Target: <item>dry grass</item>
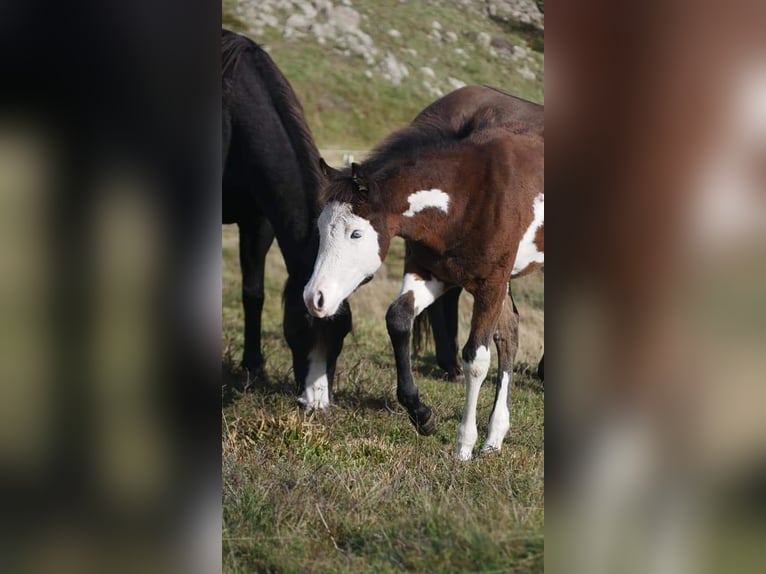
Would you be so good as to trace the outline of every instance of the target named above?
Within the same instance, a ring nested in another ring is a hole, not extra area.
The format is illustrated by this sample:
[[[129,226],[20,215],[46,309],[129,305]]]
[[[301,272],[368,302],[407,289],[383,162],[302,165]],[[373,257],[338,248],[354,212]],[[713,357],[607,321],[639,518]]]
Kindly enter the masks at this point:
[[[539,275],[516,282],[513,291],[522,316],[520,349],[513,381],[511,430],[502,453],[465,464],[453,460],[452,449],[464,399],[462,385],[443,382],[431,354],[414,359],[415,374],[423,399],[433,407],[438,420],[435,436],[419,437],[396,401],[396,377],[384,319],[386,309],[400,288],[403,243],[398,241],[375,280],[351,297],[355,325],[339,360],[333,407],[329,413],[306,416],[296,407],[290,355],[281,333],[281,294],[286,270],[276,247],[267,259],[263,346],[270,381],[242,394],[234,392],[223,411],[224,572],[471,572],[541,572],[543,568],[543,391],[532,376],[543,347],[543,277]],[[269,29],[255,40],[269,45],[269,51],[298,94],[315,137],[321,146],[366,149],[396,128],[406,125],[433,98],[420,89],[418,68],[428,64],[439,78],[456,77],[468,83],[497,85],[534,101],[543,101],[541,34],[533,44],[537,82],[521,79],[516,65],[473,48],[478,31],[501,36],[512,44],[522,44],[520,34],[454,3],[439,3],[354,0],[354,7],[373,24],[364,26],[381,50],[391,50],[411,71],[414,80],[397,87],[375,75],[368,79],[365,61],[309,42],[284,39],[280,31]],[[241,357],[243,343],[236,228],[223,230],[223,363],[231,384],[242,380],[242,373],[228,371]],[[460,35],[459,45],[470,52],[468,59],[455,58],[453,50],[428,38],[433,19]],[[479,434],[482,441],[495,391],[489,379],[479,400]],[[233,16],[234,0],[224,0],[224,18],[227,25],[244,32],[249,24]],[[460,342],[466,339],[471,300],[462,296]],[[386,32],[392,27],[400,31],[413,55],[408,55]],[[342,153],[324,153],[331,163],[339,163]]]
[[[439,380],[432,356],[415,359],[416,376],[423,398],[433,406],[439,420],[435,436],[417,436],[395,398],[396,377],[384,322],[385,309],[398,291],[401,276],[403,244],[398,241],[376,279],[353,295],[354,329],[339,360],[334,407],[327,413],[304,415],[295,403],[289,352],[281,336],[281,291],[285,276],[284,265],[276,247],[267,259],[267,299],[264,315],[264,345],[270,382],[233,397],[224,408],[222,435],[224,486],[224,572],[349,572],[374,571],[465,572],[469,571],[538,572],[543,569],[543,394],[539,382],[529,377],[543,347],[543,281],[541,275],[518,282],[513,289],[523,317],[522,337],[512,398],[512,428],[502,453],[462,464],[452,458],[454,439],[463,404],[463,386]],[[223,230],[224,278],[224,365],[235,364],[242,352],[242,313],[240,304],[235,227]],[[479,433],[483,437],[494,393],[490,381],[482,392],[479,404]],[[461,306],[461,341],[465,337],[471,297],[463,296]]]

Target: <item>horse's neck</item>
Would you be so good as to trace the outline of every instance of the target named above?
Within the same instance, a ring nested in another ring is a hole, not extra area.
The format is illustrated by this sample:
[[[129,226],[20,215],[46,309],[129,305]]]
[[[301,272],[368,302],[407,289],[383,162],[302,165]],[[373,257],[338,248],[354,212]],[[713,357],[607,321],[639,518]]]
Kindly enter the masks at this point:
[[[283,256],[289,276],[308,281],[312,271],[318,247],[318,238],[316,228],[316,221],[318,217],[317,200],[319,184],[314,184],[304,173],[292,185],[281,189],[281,193],[276,193],[269,196],[275,216],[271,221],[278,244]]]
[[[281,194],[272,199],[281,204],[278,209],[282,215],[275,230],[290,275],[299,275],[307,280],[313,269],[318,243],[316,239],[316,221],[319,215],[318,204],[318,194],[323,182],[318,171],[309,166],[319,166],[319,153],[313,141],[309,138],[296,137],[293,131],[291,142],[295,157],[296,180],[289,191],[282,190]]]

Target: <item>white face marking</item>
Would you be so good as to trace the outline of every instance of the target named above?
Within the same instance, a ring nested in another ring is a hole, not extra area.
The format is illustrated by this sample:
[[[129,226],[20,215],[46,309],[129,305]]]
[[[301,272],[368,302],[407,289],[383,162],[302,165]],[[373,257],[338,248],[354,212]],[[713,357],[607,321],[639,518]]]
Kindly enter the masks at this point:
[[[409,209],[405,211],[402,215],[406,217],[412,217],[427,208],[433,208],[441,210],[446,214],[448,211],[450,199],[449,195],[439,189],[431,189],[418,191],[412,194],[408,197]]]
[[[354,214],[349,203],[330,202],[323,210],[318,221],[320,239],[319,250],[312,277],[304,289],[304,300],[310,313],[318,317],[326,317],[334,315],[341,304],[367,277],[372,276],[382,263],[379,253],[378,235],[369,221]]]
[[[476,424],[476,411],[480,387],[489,369],[490,363],[490,352],[487,346],[481,346],[477,349],[475,359],[471,362],[464,362],[463,366],[466,382],[466,398],[462,420],[458,427],[456,453],[459,460],[466,461],[471,460],[473,448],[476,442],[478,435]]]
[[[544,194],[539,194],[535,199],[533,204],[534,214],[533,221],[527,229],[519,245],[512,272],[512,276],[520,273],[528,266],[533,263],[544,263],[544,253],[539,251],[534,241],[537,230],[544,224]]]
[[[510,379],[510,374],[507,372],[503,372],[500,384],[500,387],[489,423],[489,427],[487,439],[482,448],[482,453],[500,451],[502,444],[504,438],[510,428],[510,415],[507,404]]]
[[[329,396],[329,384],[327,376],[327,368],[326,357],[324,353],[313,349],[308,355],[309,367],[304,390],[298,400],[307,410],[318,409],[326,409],[330,405]]]
[[[437,279],[433,278],[427,281],[415,274],[407,273],[404,276],[399,296],[411,291],[414,297],[414,311],[416,316],[433,303],[445,290],[445,284]]]

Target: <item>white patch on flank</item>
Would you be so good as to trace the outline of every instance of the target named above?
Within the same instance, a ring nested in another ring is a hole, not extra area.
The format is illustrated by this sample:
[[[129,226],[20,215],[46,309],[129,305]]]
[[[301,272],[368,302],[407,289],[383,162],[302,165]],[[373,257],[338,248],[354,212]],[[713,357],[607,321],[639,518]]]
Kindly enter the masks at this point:
[[[382,263],[379,253],[378,235],[368,220],[354,214],[349,203],[329,202],[318,218],[318,226],[320,238],[319,249],[312,276],[304,290],[304,300],[309,311],[317,317],[326,317],[334,315],[343,301],[369,276],[373,275]],[[358,234],[359,238],[351,238],[354,233]]]
[[[326,409],[330,405],[329,394],[329,382],[327,376],[327,366],[326,357],[323,352],[312,350],[308,357],[309,367],[304,390],[298,400],[307,410],[318,409]]]
[[[410,291],[414,294],[414,311],[416,316],[432,304],[445,291],[445,284],[437,279],[433,278],[427,281],[415,274],[407,273],[404,276],[400,292],[399,297]]]
[[[728,91],[720,105],[720,126],[700,162],[695,184],[698,194],[687,211],[687,244],[693,254],[709,263],[711,256],[724,259],[744,247],[762,245],[766,235],[766,198],[762,179],[758,177],[756,161],[766,148],[766,59],[759,62],[742,63],[739,71],[735,72],[727,87]]]
[[[544,224],[544,194],[539,194],[534,200],[533,206],[534,214],[533,221],[527,229],[519,245],[515,261],[512,272],[512,276],[521,273],[528,266],[533,263],[544,263],[544,253],[539,251],[534,241],[537,230]]]
[[[434,208],[439,209],[445,213],[448,213],[450,198],[448,194],[439,189],[431,189],[418,191],[412,194],[408,197],[409,209],[405,211],[402,215],[406,217],[412,217],[427,208]]]
[[[507,404],[510,376],[508,372],[503,372],[500,387],[489,423],[489,429],[487,438],[482,448],[482,453],[500,451],[503,440],[510,427],[510,415]]]
[[[479,346],[473,362],[464,362],[463,367],[466,383],[466,398],[462,420],[458,427],[456,451],[457,458],[463,461],[471,460],[473,448],[476,442],[478,435],[476,424],[476,410],[480,387],[489,370],[490,362],[490,352],[487,346]]]

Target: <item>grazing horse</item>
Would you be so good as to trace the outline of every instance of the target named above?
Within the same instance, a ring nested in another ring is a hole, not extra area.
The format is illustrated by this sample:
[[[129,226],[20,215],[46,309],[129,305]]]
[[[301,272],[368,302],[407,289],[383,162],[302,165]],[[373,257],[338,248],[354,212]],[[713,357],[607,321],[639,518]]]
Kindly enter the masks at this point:
[[[409,243],[401,292],[385,316],[394,352],[397,371],[397,396],[419,433],[427,435],[435,431],[432,409],[421,401],[410,367],[410,341],[414,318],[450,289],[460,286],[475,297],[469,338],[462,351],[467,400],[458,430],[456,455],[462,460],[470,460],[477,437],[476,411],[479,389],[490,367],[490,342],[493,338],[499,355],[495,400],[483,452],[498,451],[510,426],[508,403],[512,365],[517,347],[518,313],[509,292],[509,279],[529,272],[543,265],[544,203],[544,143],[536,124],[521,117],[511,121],[497,121],[496,105],[514,99],[492,88],[470,87],[452,93],[456,101],[478,91],[486,96],[486,103],[467,115],[432,113],[420,118],[380,143],[365,161],[338,172],[322,164],[330,181],[322,191],[323,209],[319,218],[320,245],[314,271],[303,293],[307,309],[316,317],[332,317],[339,309],[343,300],[380,267],[394,235],[402,237]]]
[[[344,300],[339,305],[342,312],[332,319],[316,319],[308,314],[302,299],[302,291],[311,274],[318,247],[316,227],[318,192],[325,179],[319,168],[319,155],[299,102],[290,85],[266,52],[247,38],[224,30],[222,36],[223,173],[222,182],[223,223],[237,223],[239,228],[240,260],[242,275],[242,296],[245,315],[245,337],[243,365],[251,376],[263,375],[264,361],[261,350],[261,317],[264,300],[264,267],[266,254],[276,236],[289,275],[284,292],[284,312],[283,331],[293,356],[293,366],[300,402],[310,408],[324,408],[329,405],[336,362],[345,336],[351,330],[351,312]]]
[[[486,120],[496,125],[509,124],[513,122],[523,122],[528,130],[543,136],[544,126],[544,106],[517,97],[493,87],[468,86],[450,93],[431,104],[418,114],[413,123],[417,124],[430,118],[449,118],[453,125],[458,125],[484,108],[491,107],[494,114]],[[437,364],[446,373],[447,379],[455,381],[461,374],[457,345],[458,323],[458,306],[461,289],[456,288],[450,290],[429,307],[426,312],[416,317],[413,329],[413,347],[417,353],[429,334],[428,325],[429,321],[434,339]],[[538,377],[542,379],[543,371],[543,358],[538,366]]]

